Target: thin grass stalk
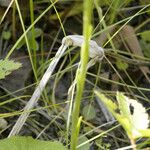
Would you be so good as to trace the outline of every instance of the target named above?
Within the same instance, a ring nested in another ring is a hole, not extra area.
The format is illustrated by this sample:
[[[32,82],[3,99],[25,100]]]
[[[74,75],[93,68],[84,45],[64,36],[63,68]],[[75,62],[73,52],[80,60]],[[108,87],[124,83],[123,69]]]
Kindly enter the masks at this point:
[[[32,34],[32,38],[33,50],[33,62],[35,70],[36,71],[37,70],[36,59],[36,48],[35,35],[34,33],[35,31],[34,25],[33,25],[31,30]],[[34,20],[34,9],[33,0],[30,0],[30,14],[31,24],[33,24]]]
[[[36,71],[35,73],[35,68],[34,67],[32,58],[30,49],[29,44],[29,43],[26,33],[25,35],[25,39],[28,52],[29,56],[33,71],[36,81],[38,81]],[[19,17],[22,27],[23,32],[25,33],[26,29],[25,31],[25,27],[22,16],[18,2],[18,0],[15,0],[16,7],[19,15]],[[7,60],[7,55],[6,58]]]
[[[0,26],[6,16],[9,10],[13,4],[14,0],[12,0],[9,4],[7,8],[0,21]]]
[[[51,9],[53,5],[59,1],[60,0],[56,0],[56,1],[45,9],[40,15],[28,28],[21,36],[16,42],[10,50],[5,58],[6,59],[8,59],[15,49],[19,43],[26,35],[35,24],[41,19],[44,15],[45,14]],[[0,25],[1,23],[1,22],[4,20],[1,19]]]
[[[114,126],[106,131],[104,131],[97,135],[88,140],[81,144],[76,147],[78,148],[82,147],[82,146],[87,144],[88,143],[89,143],[99,138],[105,136],[103,135],[107,134],[120,126],[120,124],[119,124],[115,126]]]
[[[114,0],[112,4],[112,8],[110,14],[110,24],[112,24],[116,18],[116,15],[120,6],[121,1],[119,0]]]
[[[16,5],[14,1],[13,5],[13,9],[12,18],[12,33],[13,41],[17,40],[16,39]]]
[[[61,28],[63,32],[64,36],[66,36],[66,34],[65,30],[63,26],[63,23],[57,10],[53,1],[51,0],[50,1],[53,5],[53,7],[54,9],[60,24]]]

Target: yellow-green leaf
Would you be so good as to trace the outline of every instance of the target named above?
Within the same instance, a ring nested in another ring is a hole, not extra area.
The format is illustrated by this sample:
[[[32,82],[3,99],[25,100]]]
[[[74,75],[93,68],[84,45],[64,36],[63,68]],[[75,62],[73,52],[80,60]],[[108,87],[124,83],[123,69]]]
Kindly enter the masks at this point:
[[[147,30],[141,33],[141,38],[145,41],[149,41],[150,43],[150,30]]]
[[[128,64],[124,62],[119,59],[117,59],[116,64],[117,68],[120,70],[126,70],[128,68]]]
[[[117,93],[116,97],[118,102],[118,106],[109,99],[107,98],[102,94],[97,91],[95,91],[96,94],[100,99],[106,106],[108,109],[114,116],[123,127],[124,128],[126,132],[130,139],[131,138],[148,137],[148,133],[150,133],[149,129],[147,129],[149,124],[149,117],[146,111],[146,110],[137,100],[131,99],[126,96],[122,93],[118,92]],[[120,110],[118,112],[114,111],[116,110]],[[147,134],[146,132],[147,130]]]
[[[9,75],[12,71],[16,70],[21,67],[21,63],[15,62],[13,60],[9,60],[7,59],[5,60],[0,60],[0,79],[4,79],[6,75]]]

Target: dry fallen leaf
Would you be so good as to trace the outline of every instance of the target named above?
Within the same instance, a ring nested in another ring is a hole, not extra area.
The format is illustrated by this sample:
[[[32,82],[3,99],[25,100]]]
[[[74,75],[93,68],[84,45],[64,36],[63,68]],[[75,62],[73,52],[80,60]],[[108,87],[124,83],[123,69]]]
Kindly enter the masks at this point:
[[[133,54],[136,55],[143,57],[144,57],[143,53],[138,40],[133,27],[129,25],[127,25],[121,30],[120,34],[123,39],[124,40],[126,45]],[[148,75],[150,72],[149,68],[144,66],[141,66],[139,67],[142,72],[146,78],[149,83],[150,83],[150,79],[149,79]]]

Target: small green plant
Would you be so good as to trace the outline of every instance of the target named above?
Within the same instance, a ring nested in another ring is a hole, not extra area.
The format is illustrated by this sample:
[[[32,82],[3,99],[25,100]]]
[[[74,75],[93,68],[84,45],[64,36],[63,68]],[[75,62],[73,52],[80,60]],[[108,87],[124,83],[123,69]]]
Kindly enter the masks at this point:
[[[66,149],[60,142],[56,141],[51,142],[49,141],[42,141],[34,139],[31,137],[27,137],[15,136],[13,137],[1,140],[0,141],[0,149],[3,150],[10,150],[8,149],[15,150],[66,150]]]
[[[34,49],[34,45],[32,41],[32,30],[30,30],[27,34],[27,36],[30,48],[33,50]],[[34,33],[34,37],[37,38],[41,36],[42,34],[42,30],[39,28],[35,28]],[[20,42],[17,47],[17,49],[19,49],[24,45],[25,45],[26,42],[24,37]],[[39,50],[39,45],[37,41],[35,39],[35,49],[38,50]]]
[[[0,79],[4,79],[5,77],[5,76],[9,75],[12,71],[16,70],[21,67],[21,63],[15,62],[12,60],[4,59],[6,60],[0,60]]]
[[[115,103],[110,99],[109,99],[99,92],[97,91],[95,91],[95,93],[99,98],[106,106],[108,109],[118,121],[122,126],[125,130],[130,140],[132,145],[135,146],[135,139],[142,137],[150,137],[150,129],[148,129],[149,122],[148,115],[146,112],[146,110],[140,103],[133,99],[131,99],[124,95],[123,93],[117,92],[116,97],[118,104],[118,105]]]

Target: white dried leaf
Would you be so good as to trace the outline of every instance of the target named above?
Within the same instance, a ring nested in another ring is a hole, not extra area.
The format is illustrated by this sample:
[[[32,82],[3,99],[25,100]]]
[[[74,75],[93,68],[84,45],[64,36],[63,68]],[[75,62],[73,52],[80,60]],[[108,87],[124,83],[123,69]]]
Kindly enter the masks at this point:
[[[89,57],[92,58],[96,59],[97,60],[102,60],[104,56],[104,49],[99,46],[98,45],[95,41],[91,40],[89,42],[89,47],[90,45],[89,50]],[[81,47],[84,41],[84,36],[78,35],[71,35],[64,37],[62,41],[62,44],[69,46],[77,46]]]

